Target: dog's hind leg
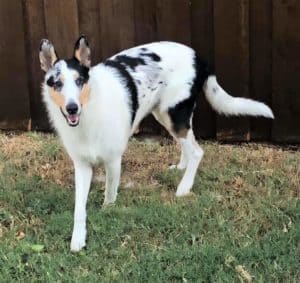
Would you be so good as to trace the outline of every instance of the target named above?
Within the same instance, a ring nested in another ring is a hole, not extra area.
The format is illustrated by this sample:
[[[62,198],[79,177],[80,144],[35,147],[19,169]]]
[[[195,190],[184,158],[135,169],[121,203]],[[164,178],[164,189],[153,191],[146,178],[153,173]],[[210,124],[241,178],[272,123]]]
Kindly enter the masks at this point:
[[[74,220],[74,224],[71,243],[71,251],[79,251],[85,246],[86,238],[86,205],[92,177],[92,167],[88,163],[80,161],[74,161],[75,175],[75,203]]]
[[[177,189],[176,196],[183,196],[189,193],[193,185],[195,176],[200,162],[203,156],[203,151],[198,144],[195,139],[192,129],[192,115],[195,105],[195,97],[191,95],[188,97],[174,106],[175,107],[171,107],[166,111],[161,111],[157,108],[152,112],[154,116],[169,132],[181,145],[181,156],[179,164],[171,167],[172,168],[185,169],[183,177]]]
[[[160,124],[166,128],[166,129],[174,139],[178,141],[176,134],[172,128],[172,122],[170,117],[168,113],[166,112],[160,112],[159,109],[155,109],[152,113],[155,118]],[[179,163],[176,165],[172,165],[168,168],[173,169],[178,169],[182,170],[186,168],[187,164],[187,153],[185,152],[185,148],[181,147],[181,155]]]
[[[193,185],[195,176],[200,162],[203,156],[203,151],[195,139],[193,132],[191,128],[191,114],[186,116],[184,123],[181,121],[176,124],[176,119],[172,118],[169,112],[160,112],[156,108],[156,110],[152,112],[157,121],[164,126],[173,137],[180,143],[181,147],[181,156],[179,164],[171,167],[171,168],[186,169],[182,179],[177,189],[176,196],[183,196],[189,193]],[[176,115],[181,115],[180,111],[177,111]]]
[[[194,137],[193,131],[190,129],[187,133],[186,137],[184,138],[180,137],[179,140],[181,144],[182,148],[186,153],[187,155],[187,166],[185,172],[176,192],[176,196],[183,196],[188,194],[193,185],[195,176],[196,175],[197,169],[202,158],[204,153],[203,151],[196,141]]]
[[[186,168],[188,160],[187,159],[188,153],[187,155],[186,148],[181,145],[181,154],[179,163],[177,165],[175,164],[170,166],[169,169],[175,169],[184,170]]]
[[[107,205],[115,202],[117,196],[117,192],[120,180],[121,168],[121,157],[120,157],[108,162],[104,162],[106,174],[106,183],[105,194],[104,205]]]

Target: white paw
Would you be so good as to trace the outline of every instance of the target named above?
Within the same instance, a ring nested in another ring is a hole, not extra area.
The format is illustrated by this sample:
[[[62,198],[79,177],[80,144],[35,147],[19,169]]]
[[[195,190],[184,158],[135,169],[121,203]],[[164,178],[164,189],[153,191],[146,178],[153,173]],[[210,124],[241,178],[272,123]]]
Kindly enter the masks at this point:
[[[192,184],[188,183],[180,183],[177,189],[176,194],[177,197],[182,197],[188,195],[190,192],[190,190],[192,186]]]
[[[181,191],[177,190],[176,193],[176,197],[182,197],[188,195],[190,192],[190,190],[179,190]]]
[[[177,169],[177,165],[174,164],[174,165],[169,166],[169,170]]]
[[[86,243],[86,230],[84,229],[80,229],[82,230],[73,231],[73,233],[70,247],[72,252],[78,252],[83,248],[85,247]]]
[[[178,169],[178,170],[182,170],[186,168],[186,166],[182,164],[178,163],[180,164],[174,165],[169,166],[169,170]]]
[[[105,198],[103,205],[105,207],[109,206],[114,204],[115,200],[116,199],[111,199]]]

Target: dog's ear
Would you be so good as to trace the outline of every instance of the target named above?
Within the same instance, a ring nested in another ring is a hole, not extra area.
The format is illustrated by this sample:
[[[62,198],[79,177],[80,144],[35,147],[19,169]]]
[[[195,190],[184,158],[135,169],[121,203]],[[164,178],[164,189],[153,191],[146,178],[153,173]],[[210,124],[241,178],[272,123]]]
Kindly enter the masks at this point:
[[[91,64],[90,54],[90,50],[88,42],[86,36],[82,35],[78,38],[78,39],[75,44],[74,51],[74,56],[80,63],[82,65],[88,68],[90,68]]]
[[[39,60],[40,58],[41,69],[45,71],[46,72],[51,68],[56,61],[57,61],[58,57],[55,51],[54,47],[50,41],[46,39],[42,39],[40,45]]]

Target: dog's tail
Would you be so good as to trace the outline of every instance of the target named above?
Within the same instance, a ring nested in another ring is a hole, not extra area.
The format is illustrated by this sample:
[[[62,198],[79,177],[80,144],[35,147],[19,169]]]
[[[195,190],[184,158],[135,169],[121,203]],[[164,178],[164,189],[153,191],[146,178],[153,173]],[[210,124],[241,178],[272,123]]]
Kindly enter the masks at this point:
[[[272,110],[268,106],[263,103],[255,101],[251,99],[244,98],[238,97],[233,97],[226,93],[225,91],[218,83],[215,76],[210,75],[204,84],[203,88],[206,98],[214,110],[220,114],[237,116],[239,115],[262,116],[268,118],[275,119]]]

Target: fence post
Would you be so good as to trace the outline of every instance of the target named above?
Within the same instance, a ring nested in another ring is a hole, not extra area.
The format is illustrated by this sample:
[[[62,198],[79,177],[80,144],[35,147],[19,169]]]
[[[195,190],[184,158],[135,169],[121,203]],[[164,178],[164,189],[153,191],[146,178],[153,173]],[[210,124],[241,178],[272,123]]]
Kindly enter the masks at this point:
[[[191,40],[192,46],[200,56],[206,60],[213,69],[214,67],[214,21],[213,0],[191,0]],[[210,105],[208,103],[202,91],[197,98],[197,106],[194,112],[193,122],[194,126],[194,131],[197,138],[215,138],[216,134],[216,116]]]
[[[234,96],[249,97],[249,0],[214,0],[214,18],[215,40],[215,63],[218,80],[225,90]],[[250,139],[250,127],[249,118],[229,118],[217,116],[217,137],[219,140],[234,141],[246,141]]]
[[[26,56],[28,56],[25,50],[23,17],[22,2],[17,0],[0,0],[0,56],[1,60],[0,77],[0,129],[16,129],[25,130],[30,128],[30,115],[28,89],[28,80],[26,66]]]
[[[272,134],[273,140],[283,142],[300,142],[300,86],[299,82],[300,72],[300,62],[299,58],[300,46],[300,38],[299,34],[300,20],[300,2],[293,0],[280,1],[278,0],[273,0],[273,62],[272,66],[273,82],[273,95],[272,99],[275,117],[273,125]]]

